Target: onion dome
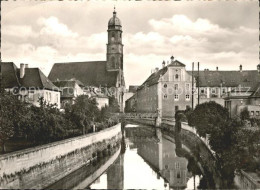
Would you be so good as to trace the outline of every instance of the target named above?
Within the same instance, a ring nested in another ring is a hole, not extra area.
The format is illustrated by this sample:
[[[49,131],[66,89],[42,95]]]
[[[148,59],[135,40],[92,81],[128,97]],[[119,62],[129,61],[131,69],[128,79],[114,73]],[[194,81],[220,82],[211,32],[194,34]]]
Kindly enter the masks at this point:
[[[109,26],[121,26],[121,22],[120,19],[116,16],[116,12],[114,7],[113,17],[109,20],[108,25]]]

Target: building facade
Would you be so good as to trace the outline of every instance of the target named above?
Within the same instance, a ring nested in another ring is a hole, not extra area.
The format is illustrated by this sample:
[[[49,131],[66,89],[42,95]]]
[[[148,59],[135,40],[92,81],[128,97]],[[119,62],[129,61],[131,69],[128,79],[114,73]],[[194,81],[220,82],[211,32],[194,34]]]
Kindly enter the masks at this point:
[[[82,82],[86,87],[90,86],[104,89],[107,96],[114,96],[117,100],[119,104],[121,112],[123,109],[123,98],[125,89],[125,85],[123,67],[123,55],[122,32],[122,27],[120,19],[116,16],[116,11],[114,11],[113,16],[108,23],[108,36],[107,51],[106,56],[107,60],[105,61],[76,62],[66,63],[55,63],[52,68],[49,77],[51,81],[64,80],[69,80],[74,78]]]
[[[257,70],[244,70],[241,64],[237,70],[229,71],[220,71],[217,66],[216,70],[210,70],[206,69],[198,73],[198,71],[194,71],[194,76],[196,79],[196,87],[195,104],[198,104],[198,98],[197,94],[199,90],[199,103],[204,103],[205,102],[214,101],[220,105],[225,106],[225,97],[227,97],[230,92],[235,92],[241,87],[247,88],[247,90],[252,91],[257,84],[260,80],[260,65],[257,66]],[[190,75],[193,72],[188,71]],[[199,85],[199,89],[198,88]]]
[[[20,64],[20,69],[12,62],[2,62],[2,86],[5,90],[18,96],[21,100],[32,104],[36,106],[40,106],[39,99],[42,98],[46,103],[56,105],[57,108],[60,108],[60,93],[59,88],[54,85],[42,72],[39,68],[29,68],[27,64]]]
[[[192,107],[192,77],[186,70],[184,64],[177,60],[174,60],[174,57],[172,55],[170,64],[166,65],[164,61],[162,64],[162,69],[159,70],[158,67],[148,78],[137,90],[136,95],[136,111],[144,113],[159,113],[162,117],[166,117],[173,118],[177,110],[185,110]]]
[[[240,115],[243,110],[247,110],[249,113],[250,118],[253,118],[260,119],[260,83],[259,83],[254,87],[253,87],[249,90],[248,90],[244,88],[241,89],[236,91],[229,92],[227,97],[225,99],[225,106],[229,111],[230,117],[240,116]]]

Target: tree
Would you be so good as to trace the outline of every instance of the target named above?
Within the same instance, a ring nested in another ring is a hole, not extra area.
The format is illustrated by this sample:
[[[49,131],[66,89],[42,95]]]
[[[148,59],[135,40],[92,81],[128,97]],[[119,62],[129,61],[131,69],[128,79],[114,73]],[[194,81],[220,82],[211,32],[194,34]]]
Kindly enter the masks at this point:
[[[247,108],[245,108],[241,111],[240,116],[240,117],[242,121],[247,120],[251,119],[250,118],[249,112]]]
[[[70,121],[76,124],[77,128],[82,130],[82,134],[86,134],[86,132],[92,129],[91,126],[95,120],[96,121],[99,118],[100,112],[97,106],[97,103],[95,99],[92,99],[85,95],[80,95],[82,96],[78,96],[75,100],[75,104],[71,105],[71,107],[67,107],[66,111],[65,109],[67,115],[69,115]]]
[[[229,118],[228,110],[219,104],[213,101],[209,101],[211,102],[206,102],[202,104],[196,106],[195,110],[194,110],[189,119],[190,125],[195,126],[200,136],[206,136],[206,134],[211,134],[211,133],[214,127],[218,128],[218,126],[228,120]]]
[[[13,120],[13,118],[17,116],[14,113],[18,110],[17,108],[19,104],[19,101],[16,96],[9,94],[6,92],[2,91],[0,94],[0,106],[1,104],[0,111],[0,138],[3,154],[6,150],[5,149],[5,144],[10,138],[14,136],[15,132],[15,128]]]

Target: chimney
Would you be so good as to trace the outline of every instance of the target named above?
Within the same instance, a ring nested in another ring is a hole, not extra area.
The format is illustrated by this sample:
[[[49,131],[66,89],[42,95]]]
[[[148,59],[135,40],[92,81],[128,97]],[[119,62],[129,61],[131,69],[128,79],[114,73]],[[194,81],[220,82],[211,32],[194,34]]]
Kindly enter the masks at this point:
[[[162,68],[166,67],[165,66],[165,61],[163,61],[162,64]]]
[[[218,67],[216,67],[216,71],[218,71]]]
[[[157,66],[155,69],[155,72],[158,72],[159,70],[159,68]]]
[[[240,72],[242,72],[242,65],[239,66]]]
[[[25,64],[25,68],[28,68],[28,64]]]
[[[259,65],[258,63],[257,68],[258,73],[260,73],[260,63]]]
[[[171,63],[173,63],[174,59],[174,57],[172,55],[171,57],[170,60],[171,58]]]
[[[21,63],[20,66],[20,78],[23,78],[25,74],[25,64]]]

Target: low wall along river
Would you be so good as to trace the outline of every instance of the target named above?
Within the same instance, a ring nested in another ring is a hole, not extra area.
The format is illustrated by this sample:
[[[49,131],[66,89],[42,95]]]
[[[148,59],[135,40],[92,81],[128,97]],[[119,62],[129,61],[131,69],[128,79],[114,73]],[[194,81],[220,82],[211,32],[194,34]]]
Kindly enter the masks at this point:
[[[93,155],[99,151],[103,151],[109,147],[114,146],[121,138],[121,123],[114,126],[98,132],[86,135],[68,139],[61,141],[27,149],[7,154],[0,156],[0,188],[17,188],[21,189],[28,188],[32,188],[37,189],[44,188],[83,166],[83,165],[87,163],[92,159]]]

